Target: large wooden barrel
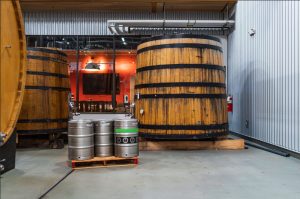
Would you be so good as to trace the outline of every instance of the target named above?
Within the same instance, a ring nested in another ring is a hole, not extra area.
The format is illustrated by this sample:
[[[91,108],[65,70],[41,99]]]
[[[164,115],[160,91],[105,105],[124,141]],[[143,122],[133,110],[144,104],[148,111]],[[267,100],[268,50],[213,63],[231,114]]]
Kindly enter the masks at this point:
[[[54,49],[40,48],[28,48],[28,53],[27,58],[28,62],[27,67],[27,74],[24,99],[21,111],[17,125],[17,130],[18,134],[41,134],[58,133],[67,131],[67,124],[69,115],[68,111],[68,96],[70,89],[67,58],[65,53]]]
[[[137,68],[135,92],[136,94],[136,111],[135,115],[139,122],[139,127],[140,135],[147,138],[162,139],[195,139],[210,138],[227,135],[228,125],[226,107],[225,70],[223,59],[222,46],[219,39],[214,37],[203,35],[171,35],[169,36],[159,36],[151,38],[138,46],[137,53]]]
[[[0,1],[0,135],[0,145],[6,143],[9,139],[14,130],[19,114],[21,108],[25,84],[26,68],[26,46],[22,14],[18,0],[7,0],[5,1]]]

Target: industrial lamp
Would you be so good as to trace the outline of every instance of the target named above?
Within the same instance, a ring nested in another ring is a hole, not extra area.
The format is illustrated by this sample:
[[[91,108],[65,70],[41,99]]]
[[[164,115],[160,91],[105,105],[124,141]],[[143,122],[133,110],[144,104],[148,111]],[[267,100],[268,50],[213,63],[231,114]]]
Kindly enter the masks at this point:
[[[100,64],[89,62],[91,63],[87,63],[85,67],[85,69],[96,69],[100,70],[101,65]]]

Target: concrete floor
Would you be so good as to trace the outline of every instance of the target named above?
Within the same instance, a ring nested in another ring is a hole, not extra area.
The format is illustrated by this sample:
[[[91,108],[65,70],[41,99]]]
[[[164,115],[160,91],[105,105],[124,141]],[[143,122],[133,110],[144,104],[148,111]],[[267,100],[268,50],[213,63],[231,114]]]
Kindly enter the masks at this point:
[[[287,158],[253,148],[247,150],[239,151],[174,151],[152,152],[141,152],[139,166],[135,168],[110,168],[79,170],[75,171],[50,192],[45,198],[54,199],[68,198],[77,199],[121,198],[140,199],[146,198],[167,199],[183,199],[188,198],[214,199],[218,198],[227,199],[264,199],[268,198],[277,199],[300,199],[300,160],[292,158]],[[67,156],[67,149],[62,150],[23,150],[17,152],[17,162],[16,169],[4,174],[2,180],[1,199],[37,198],[68,172],[69,170],[65,163]]]

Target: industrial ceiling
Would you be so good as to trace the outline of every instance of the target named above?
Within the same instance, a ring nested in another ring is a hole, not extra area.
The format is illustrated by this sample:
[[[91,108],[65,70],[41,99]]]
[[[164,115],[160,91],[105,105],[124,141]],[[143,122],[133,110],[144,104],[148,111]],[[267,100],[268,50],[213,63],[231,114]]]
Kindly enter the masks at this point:
[[[23,11],[34,11],[57,10],[72,10],[89,11],[112,10],[116,11],[133,10],[148,11],[154,13],[163,11],[163,9],[170,11],[208,11],[221,12],[228,8],[231,9],[238,0],[162,0],[155,0],[157,1],[149,0],[140,0],[142,1],[134,0],[74,0],[20,0]]]

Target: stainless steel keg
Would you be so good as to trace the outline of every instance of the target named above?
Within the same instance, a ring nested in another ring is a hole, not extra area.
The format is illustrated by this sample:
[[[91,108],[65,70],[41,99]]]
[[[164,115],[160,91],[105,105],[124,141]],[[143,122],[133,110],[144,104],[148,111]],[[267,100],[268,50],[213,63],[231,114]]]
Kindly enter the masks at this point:
[[[114,127],[115,147],[114,145],[115,151],[115,156],[120,157],[135,157],[139,155],[138,138],[138,123],[136,119],[122,119],[118,120],[114,120]]]
[[[94,156],[94,135],[93,124],[91,120],[70,120],[68,124],[68,140],[69,148],[68,146],[69,158],[71,160],[83,160],[92,159]]]
[[[94,121],[94,126],[95,138],[94,136],[95,142],[95,156],[100,157],[113,156],[114,154],[114,148],[113,139],[114,141],[113,126],[113,121],[105,120],[98,120]]]

